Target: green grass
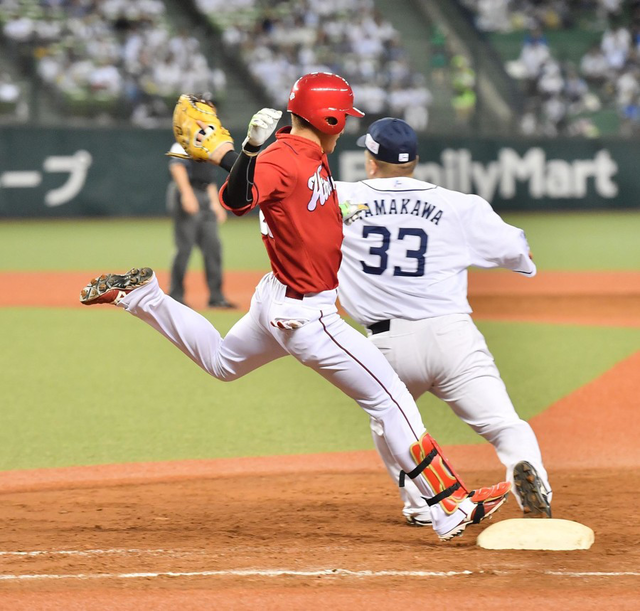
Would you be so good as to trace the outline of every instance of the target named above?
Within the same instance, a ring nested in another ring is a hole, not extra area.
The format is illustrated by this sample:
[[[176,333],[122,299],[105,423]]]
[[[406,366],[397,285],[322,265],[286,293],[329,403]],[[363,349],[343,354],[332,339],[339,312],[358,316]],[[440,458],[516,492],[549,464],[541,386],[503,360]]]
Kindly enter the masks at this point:
[[[172,223],[168,218],[146,219],[108,219],[36,221],[5,221],[0,223],[0,270],[46,270],[111,271],[125,270],[135,266],[147,266],[157,269],[169,269],[173,251]],[[231,218],[220,228],[225,268],[237,270],[268,270],[269,266],[256,217],[248,219]],[[195,249],[191,263],[194,268],[203,268],[200,253]]]
[[[554,325],[525,323],[479,322],[478,327],[483,332],[517,412],[527,420],[542,412],[553,403],[581,387],[640,349],[640,329],[586,327],[575,325]],[[424,417],[424,422],[437,439],[445,443],[480,443],[479,438],[465,425],[440,401],[430,395],[425,395],[418,402]],[[438,415],[431,420],[431,414]]]
[[[572,212],[503,214],[504,220],[525,230],[535,260],[540,270],[561,270],[600,271],[619,270],[640,271],[640,211],[620,211],[616,212]]]
[[[105,308],[70,309],[0,308],[0,406],[0,470],[123,462],[372,449],[367,416],[357,405],[313,372],[288,356],[228,385],[209,377],[156,332],[120,310]],[[486,322],[480,323],[519,414],[528,419],[602,373],[640,348],[640,329]],[[138,264],[166,270],[171,253],[171,226],[168,219],[130,220],[7,221],[0,223],[0,270],[123,270]],[[640,259],[640,213],[606,213],[508,214],[505,220],[526,230],[540,270],[637,270]],[[256,219],[231,220],[221,228],[227,270],[268,270]],[[418,402],[428,428],[442,444],[480,442],[479,438],[437,400],[427,395]],[[224,334],[240,315],[236,313],[210,313],[206,314]],[[199,257],[194,257],[193,267],[199,267]]]
[[[151,328],[121,311],[107,308],[86,310],[0,309],[0,329],[7,349],[0,354],[0,386],[3,390],[3,424],[0,430],[0,469],[118,462],[344,450],[360,448],[365,438],[367,418],[361,410],[322,378],[290,358],[272,363],[236,382],[226,384],[211,378]],[[210,316],[224,334],[239,315],[222,313]],[[360,434],[350,439],[352,429]]]
[[[290,357],[276,361],[233,383],[222,383],[208,376],[156,332],[120,310],[103,308],[82,310],[0,309],[0,331],[5,349],[0,354],[0,387],[2,391],[2,426],[0,430],[0,470],[120,462],[358,450],[372,448],[366,415],[354,402]],[[504,323],[481,324],[518,411],[527,419],[631,354],[640,344],[640,330]],[[425,396],[419,403],[429,429],[441,443],[480,443],[480,439],[438,401]],[[216,313],[208,316],[224,334],[237,318],[238,314]]]
[[[29,221],[5,221],[0,223],[0,270],[126,270],[133,266],[149,266],[156,269],[168,269],[173,249],[170,219],[144,219]],[[503,214],[506,221],[525,230],[539,268],[551,270],[638,270],[640,258],[640,212],[569,212],[565,213],[535,213]],[[269,266],[256,218],[246,219],[231,218],[220,230],[224,250],[225,268],[229,270],[267,270]],[[192,259],[193,268],[201,268],[201,259],[198,252]]]

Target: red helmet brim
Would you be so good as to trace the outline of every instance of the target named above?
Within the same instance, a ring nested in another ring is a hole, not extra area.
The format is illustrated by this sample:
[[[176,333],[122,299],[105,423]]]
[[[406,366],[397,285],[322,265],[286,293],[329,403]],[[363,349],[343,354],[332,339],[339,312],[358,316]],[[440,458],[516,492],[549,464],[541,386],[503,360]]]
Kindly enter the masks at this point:
[[[345,110],[346,114],[351,116],[358,117],[360,118],[365,116],[365,113],[354,107],[349,110]]]

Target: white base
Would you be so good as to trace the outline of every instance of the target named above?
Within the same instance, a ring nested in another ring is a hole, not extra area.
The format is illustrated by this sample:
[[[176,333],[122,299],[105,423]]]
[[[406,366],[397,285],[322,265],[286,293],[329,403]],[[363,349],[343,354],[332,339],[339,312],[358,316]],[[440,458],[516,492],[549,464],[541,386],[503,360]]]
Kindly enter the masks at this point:
[[[577,522],[559,519],[531,518],[520,518],[500,521],[493,524],[487,528],[478,536],[477,545],[485,549],[500,550],[548,550],[559,551],[589,549],[594,541],[594,532],[588,527]]]

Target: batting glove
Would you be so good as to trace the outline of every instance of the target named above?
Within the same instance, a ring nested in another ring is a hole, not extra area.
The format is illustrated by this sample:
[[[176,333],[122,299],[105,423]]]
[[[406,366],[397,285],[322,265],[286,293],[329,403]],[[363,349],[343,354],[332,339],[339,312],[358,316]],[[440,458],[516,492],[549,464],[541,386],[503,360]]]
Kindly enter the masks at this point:
[[[348,226],[363,216],[369,209],[368,204],[353,204],[348,201],[346,201],[340,204],[340,208],[344,224]]]
[[[242,146],[243,152],[249,156],[253,156],[257,155],[261,147],[272,134],[275,130],[278,122],[282,116],[282,112],[271,108],[264,108],[253,116],[249,124],[247,135]]]

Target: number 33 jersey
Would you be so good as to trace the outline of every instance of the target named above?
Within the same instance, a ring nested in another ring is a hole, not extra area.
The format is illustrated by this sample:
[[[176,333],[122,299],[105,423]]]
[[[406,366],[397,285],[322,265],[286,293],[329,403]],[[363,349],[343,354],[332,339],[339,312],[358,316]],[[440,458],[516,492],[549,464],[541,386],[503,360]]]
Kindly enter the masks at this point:
[[[362,217],[344,228],[343,259],[339,274],[339,298],[343,307],[354,320],[364,325],[395,318],[413,320],[472,311],[467,298],[467,268],[472,265],[484,268],[503,267],[528,276],[535,276],[536,267],[529,255],[529,246],[523,231],[504,222],[487,201],[478,196],[460,193],[412,178],[379,178],[352,183],[337,181],[336,186],[340,203],[348,201],[354,204],[366,203],[369,209]]]

